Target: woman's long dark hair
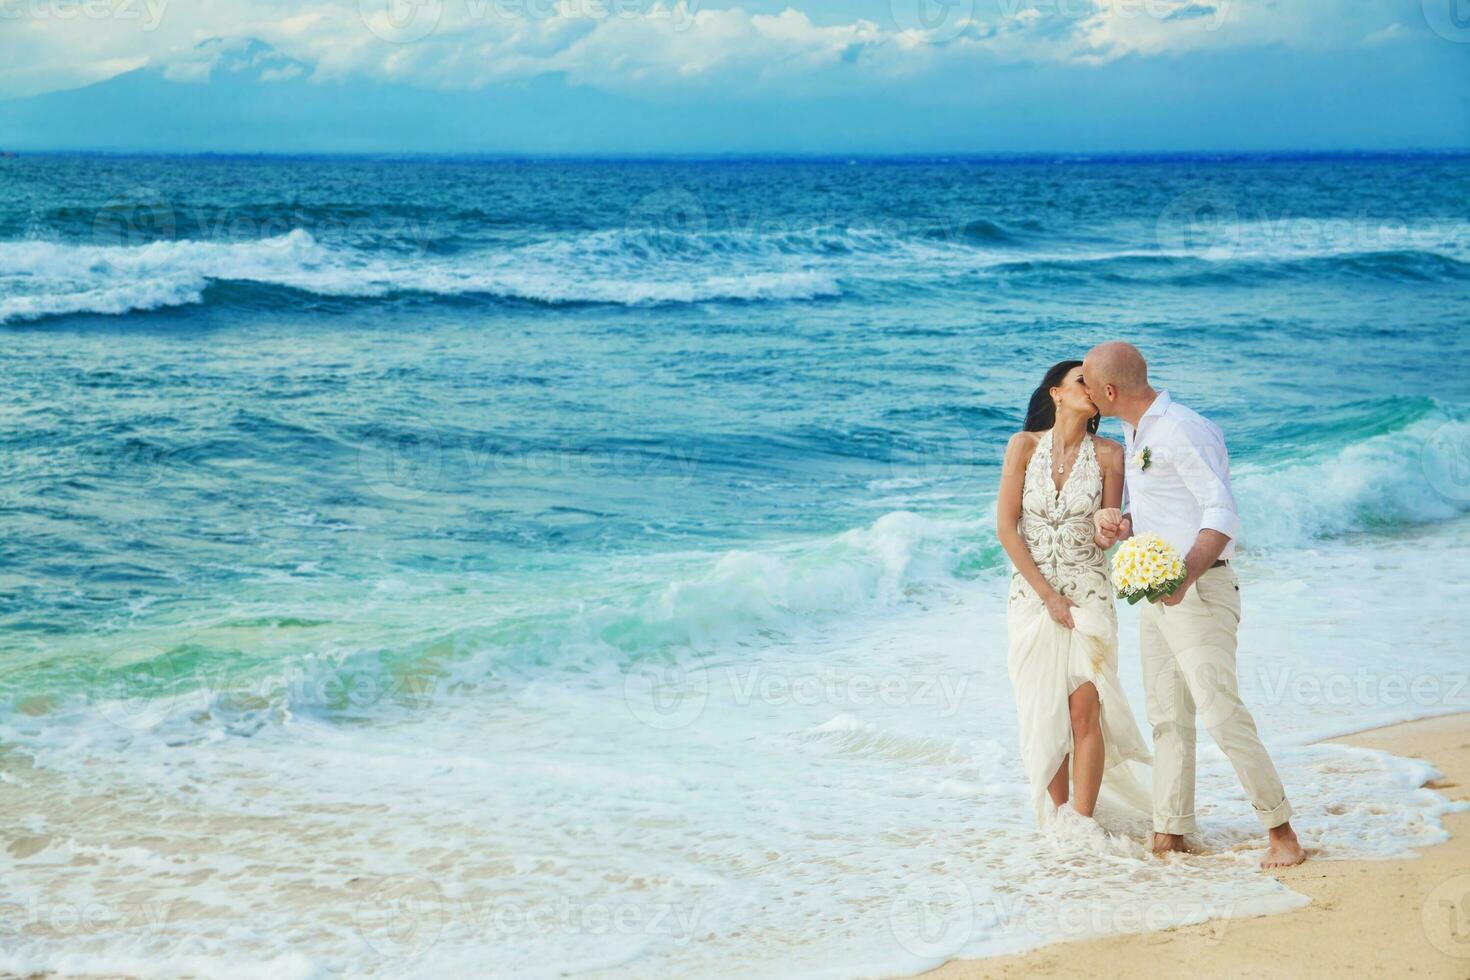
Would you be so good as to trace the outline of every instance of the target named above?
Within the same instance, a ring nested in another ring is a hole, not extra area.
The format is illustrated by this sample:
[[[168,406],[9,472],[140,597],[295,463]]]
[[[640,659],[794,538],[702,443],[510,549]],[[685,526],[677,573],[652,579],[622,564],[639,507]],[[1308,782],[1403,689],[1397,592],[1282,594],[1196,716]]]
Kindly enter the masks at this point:
[[[1056,406],[1050,393],[1050,389],[1062,385],[1067,374],[1084,363],[1079,360],[1064,360],[1054,365],[1048,370],[1039,386],[1032,394],[1023,427],[1025,431],[1045,431],[1054,427]],[[1097,433],[1100,423],[1101,416],[1098,412],[1090,418],[1087,424],[1087,432]]]

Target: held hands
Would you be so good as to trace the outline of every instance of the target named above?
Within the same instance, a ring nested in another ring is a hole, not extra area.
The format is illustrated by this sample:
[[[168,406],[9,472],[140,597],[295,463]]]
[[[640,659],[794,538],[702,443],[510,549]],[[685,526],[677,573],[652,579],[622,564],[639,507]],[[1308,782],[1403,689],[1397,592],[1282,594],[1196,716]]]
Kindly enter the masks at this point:
[[[1103,508],[1094,513],[1095,543],[1104,550],[1131,534],[1131,523],[1118,508]]]
[[[1073,629],[1075,625],[1070,610],[1077,604],[1062,594],[1054,591],[1044,600],[1048,611],[1055,622],[1068,629]]]

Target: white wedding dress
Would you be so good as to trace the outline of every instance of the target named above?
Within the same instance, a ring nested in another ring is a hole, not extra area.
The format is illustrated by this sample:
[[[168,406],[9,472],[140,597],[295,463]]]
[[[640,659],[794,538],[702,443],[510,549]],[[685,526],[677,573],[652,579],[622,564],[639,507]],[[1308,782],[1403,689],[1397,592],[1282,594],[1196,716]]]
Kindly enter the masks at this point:
[[[1017,703],[1021,755],[1030,783],[1032,801],[1040,824],[1047,825],[1057,813],[1046,789],[1062,762],[1073,750],[1068,696],[1088,680],[1096,686],[1101,704],[1101,726],[1105,745],[1104,774],[1100,797],[1146,814],[1151,808],[1151,796],[1134,764],[1148,762],[1150,755],[1117,678],[1117,623],[1109,560],[1094,542],[1093,514],[1102,506],[1103,483],[1092,435],[1085,439],[1060,492],[1052,478],[1052,431],[1045,432],[1039,440],[1025,471],[1019,529],[1038,568],[1054,588],[1077,604],[1073,611],[1074,631],[1055,623],[1035,590],[1014,571],[1008,599],[1008,667]]]

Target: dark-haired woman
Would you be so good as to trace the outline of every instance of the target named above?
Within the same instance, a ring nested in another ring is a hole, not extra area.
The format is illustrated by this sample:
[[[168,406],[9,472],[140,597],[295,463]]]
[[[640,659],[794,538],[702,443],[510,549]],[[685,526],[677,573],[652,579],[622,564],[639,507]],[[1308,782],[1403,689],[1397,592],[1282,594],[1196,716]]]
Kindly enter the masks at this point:
[[[1150,757],[1117,679],[1117,624],[1109,562],[1095,534],[1093,515],[1100,508],[1118,508],[1123,493],[1124,455],[1119,443],[1095,435],[1100,417],[1084,386],[1080,361],[1064,361],[1051,367],[1032,397],[1023,431],[1015,434],[1007,446],[997,506],[997,533],[1015,568],[1008,599],[1008,666],[1017,702],[1021,749],[1039,822],[1049,824],[1068,803],[1076,815],[1090,819],[1104,783],[1127,806],[1148,811],[1149,795],[1126,764]]]

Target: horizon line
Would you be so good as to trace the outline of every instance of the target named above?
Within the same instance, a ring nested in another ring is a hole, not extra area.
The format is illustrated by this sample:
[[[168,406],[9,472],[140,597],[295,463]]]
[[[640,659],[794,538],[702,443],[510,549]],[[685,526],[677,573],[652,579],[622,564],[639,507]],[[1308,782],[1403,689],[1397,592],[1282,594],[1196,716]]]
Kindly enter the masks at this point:
[[[1427,159],[1470,158],[1470,148],[1339,149],[1103,151],[906,151],[884,152],[695,151],[685,152],[569,152],[493,151],[244,151],[76,149],[8,149],[0,145],[0,160],[30,157],[84,157],[227,160],[360,160],[386,162],[402,161],[651,163],[670,162],[872,162],[925,163],[973,162],[1012,163],[1049,162],[1077,163],[1142,162],[1236,162]]]

